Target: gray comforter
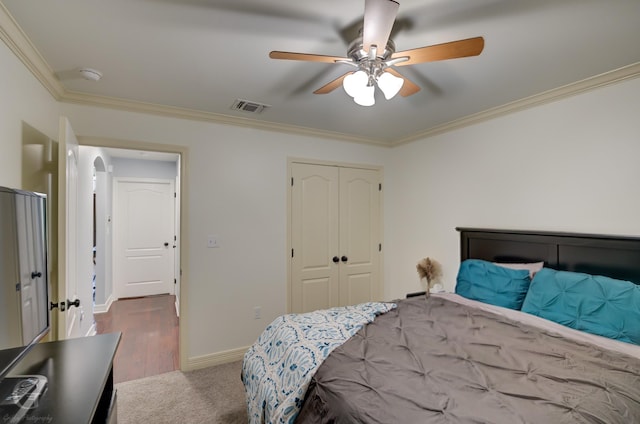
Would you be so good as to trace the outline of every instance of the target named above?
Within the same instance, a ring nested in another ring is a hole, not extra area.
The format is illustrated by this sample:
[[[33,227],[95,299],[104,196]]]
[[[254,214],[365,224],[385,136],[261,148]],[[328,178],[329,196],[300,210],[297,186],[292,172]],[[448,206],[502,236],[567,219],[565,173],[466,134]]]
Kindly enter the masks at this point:
[[[396,424],[427,423],[539,423],[543,424],[580,423],[640,423],[640,360],[635,358],[564,338],[549,332],[437,297],[420,297],[398,301],[398,308],[379,317],[330,354],[312,379],[296,423],[391,423]]]

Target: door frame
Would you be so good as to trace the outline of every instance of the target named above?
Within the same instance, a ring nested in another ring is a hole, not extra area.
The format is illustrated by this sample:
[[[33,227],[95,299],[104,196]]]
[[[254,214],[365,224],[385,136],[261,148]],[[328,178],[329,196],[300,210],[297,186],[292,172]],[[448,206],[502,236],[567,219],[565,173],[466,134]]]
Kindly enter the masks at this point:
[[[291,255],[292,247],[292,178],[292,163],[331,166],[374,170],[380,173],[380,181],[384,181],[384,166],[378,165],[331,161],[294,157],[287,157],[287,175],[286,182],[287,204],[286,210],[287,216],[287,231],[285,255],[287,263],[287,277],[286,312],[291,314],[292,308],[292,259]],[[384,255],[385,251],[384,234],[384,198],[383,200],[384,190],[381,190],[379,199],[380,203],[380,238],[382,246],[380,253],[379,285],[380,289],[380,294],[384,296]]]
[[[189,369],[189,361],[188,314],[184,312],[188,310],[189,290],[188,292],[189,274],[188,260],[189,254],[189,224],[187,219],[189,202],[188,179],[189,147],[179,145],[145,142],[130,140],[85,136],[78,136],[79,145],[99,147],[171,153],[178,154],[180,158],[178,166],[179,188],[177,186],[180,219],[178,229],[178,240],[180,244],[180,259],[174,263],[181,276],[177,281],[180,285],[179,324],[179,347],[180,369],[184,371]]]

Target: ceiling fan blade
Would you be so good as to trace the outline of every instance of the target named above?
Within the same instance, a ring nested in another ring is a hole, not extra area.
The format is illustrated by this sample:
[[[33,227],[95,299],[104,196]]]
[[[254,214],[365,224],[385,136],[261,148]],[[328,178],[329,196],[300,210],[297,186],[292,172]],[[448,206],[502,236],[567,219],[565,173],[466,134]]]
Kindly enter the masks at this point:
[[[377,46],[377,51],[381,56],[384,51],[392,29],[397,13],[399,7],[399,3],[393,0],[365,0],[365,9],[363,29],[363,49],[368,53],[371,45]]]
[[[331,92],[340,86],[341,86],[343,81],[345,77],[354,73],[353,71],[346,73],[330,82],[325,85],[314,91],[314,94],[326,94]]]
[[[392,59],[400,57],[404,57],[408,56],[409,60],[394,64],[394,66],[405,66],[420,63],[444,60],[464,57],[475,56],[479,55],[483,51],[484,45],[484,37],[476,37],[467,39],[450,42],[403,51],[395,52],[391,57]]]
[[[403,79],[404,81],[403,85],[399,92],[400,96],[406,97],[415,94],[422,89],[417,85],[401,74],[392,68],[386,68],[384,71],[389,72],[395,76]]]
[[[313,54],[305,53],[300,53],[277,51],[271,51],[268,56],[273,59],[295,60],[304,61],[320,62],[329,63],[335,63],[339,61],[351,61],[351,59],[344,57],[329,56]]]

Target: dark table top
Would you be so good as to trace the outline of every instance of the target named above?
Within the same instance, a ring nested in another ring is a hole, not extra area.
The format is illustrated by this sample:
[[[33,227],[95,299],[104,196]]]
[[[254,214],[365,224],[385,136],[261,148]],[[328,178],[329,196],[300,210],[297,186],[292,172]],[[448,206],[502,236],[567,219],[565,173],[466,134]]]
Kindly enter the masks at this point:
[[[120,332],[38,344],[10,371],[9,378],[21,375],[42,375],[48,379],[48,389],[38,400],[37,407],[28,410],[23,422],[36,422],[57,423],[87,423],[91,422],[101,396],[107,383],[112,384],[112,362],[121,337]],[[12,410],[13,406],[0,406],[0,419]]]

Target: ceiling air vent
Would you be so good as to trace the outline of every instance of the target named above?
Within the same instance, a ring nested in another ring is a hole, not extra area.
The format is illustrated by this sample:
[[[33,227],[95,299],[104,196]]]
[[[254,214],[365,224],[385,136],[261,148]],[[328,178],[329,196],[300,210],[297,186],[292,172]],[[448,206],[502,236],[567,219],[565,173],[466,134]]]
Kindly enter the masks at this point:
[[[247,100],[237,99],[230,108],[234,110],[239,110],[251,113],[260,113],[267,108],[271,105],[263,104]]]

